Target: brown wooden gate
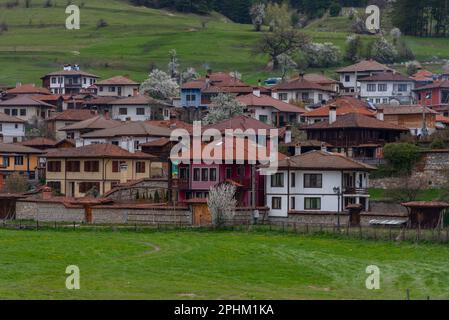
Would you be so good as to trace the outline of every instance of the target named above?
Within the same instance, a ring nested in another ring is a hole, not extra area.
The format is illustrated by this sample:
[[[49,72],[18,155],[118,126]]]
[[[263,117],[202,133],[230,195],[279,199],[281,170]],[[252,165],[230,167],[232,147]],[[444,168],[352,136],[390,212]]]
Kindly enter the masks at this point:
[[[195,204],[192,204],[193,221],[192,221],[194,226],[206,226],[211,224],[212,220],[210,212],[208,207],[207,204],[203,203],[199,203]]]

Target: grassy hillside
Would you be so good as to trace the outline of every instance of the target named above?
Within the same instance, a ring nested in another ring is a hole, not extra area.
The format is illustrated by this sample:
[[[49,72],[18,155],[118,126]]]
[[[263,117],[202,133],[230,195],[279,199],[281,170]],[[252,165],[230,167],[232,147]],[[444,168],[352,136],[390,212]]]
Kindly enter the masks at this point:
[[[183,67],[195,66],[201,73],[208,67],[217,70],[237,70],[243,73],[245,80],[255,83],[260,78],[264,78],[270,74],[264,69],[268,59],[262,56],[254,57],[251,53],[251,47],[260,35],[252,30],[252,26],[233,23],[219,15],[204,17],[194,15],[175,13],[132,6],[125,1],[107,0],[72,1],[81,6],[81,30],[65,30],[65,15],[66,0],[52,0],[57,5],[50,8],[43,8],[44,0],[31,0],[31,8],[25,8],[25,0],[19,0],[19,7],[6,8],[5,4],[12,0],[0,0],[0,23],[6,23],[9,30],[0,34],[0,83],[14,84],[18,81],[39,83],[39,77],[47,72],[57,69],[64,63],[80,63],[83,69],[96,73],[103,77],[119,74],[126,74],[138,80],[144,80],[152,64],[166,70],[168,51],[173,48],[177,50]],[[449,39],[422,39],[408,38],[407,40],[421,59],[436,55],[449,58]],[[333,27],[334,33],[315,24],[304,30],[318,42],[331,41],[344,48],[347,32],[340,27]],[[344,18],[329,18],[325,23],[329,27],[336,24],[345,25]],[[96,24],[101,18],[108,22],[108,27],[98,29]],[[202,28],[202,21],[207,21],[207,28]],[[333,70],[326,70],[329,75]]]
[[[0,299],[225,299],[404,299],[408,287],[412,299],[447,298],[449,289],[448,260],[449,248],[444,245],[397,243],[337,239],[330,237],[288,235],[271,232],[228,232],[184,231],[145,232],[77,231],[22,231],[0,230]],[[71,291],[65,288],[65,270],[68,265],[77,265],[80,269],[81,290]],[[380,269],[380,290],[366,290],[365,281],[368,276],[365,271],[368,265],[377,265]]]

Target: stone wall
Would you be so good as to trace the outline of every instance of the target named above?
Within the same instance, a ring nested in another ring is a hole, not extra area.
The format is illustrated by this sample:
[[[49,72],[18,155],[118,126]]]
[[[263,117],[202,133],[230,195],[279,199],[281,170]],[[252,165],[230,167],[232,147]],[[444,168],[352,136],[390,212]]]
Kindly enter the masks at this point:
[[[80,222],[84,221],[84,209],[80,208],[69,208],[65,207],[62,203],[44,202],[17,201],[16,206],[16,219],[21,219],[43,221],[57,221]]]
[[[420,182],[424,188],[445,188],[449,187],[449,150],[437,150],[433,151],[423,152],[421,160],[415,165],[411,178],[414,181]],[[370,187],[374,188],[389,189],[396,189],[401,187],[404,183],[404,179],[398,178],[382,178],[378,179],[370,178]]]
[[[146,179],[148,180],[143,180],[130,186],[114,189],[108,192],[106,196],[110,199],[118,202],[123,201],[127,202],[136,200],[137,194],[141,198],[145,196],[147,199],[149,194],[154,194],[154,191],[159,190],[159,194],[161,191],[166,192],[168,188],[168,180],[159,179]]]

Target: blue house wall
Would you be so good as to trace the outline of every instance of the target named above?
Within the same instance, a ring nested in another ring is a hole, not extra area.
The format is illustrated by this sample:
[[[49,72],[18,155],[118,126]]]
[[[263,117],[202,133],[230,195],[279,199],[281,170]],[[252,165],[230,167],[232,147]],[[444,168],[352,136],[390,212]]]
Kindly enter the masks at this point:
[[[197,108],[201,106],[201,90],[199,89],[181,89],[181,106],[184,107],[195,107]],[[194,95],[195,99],[194,101],[187,101],[187,95]]]

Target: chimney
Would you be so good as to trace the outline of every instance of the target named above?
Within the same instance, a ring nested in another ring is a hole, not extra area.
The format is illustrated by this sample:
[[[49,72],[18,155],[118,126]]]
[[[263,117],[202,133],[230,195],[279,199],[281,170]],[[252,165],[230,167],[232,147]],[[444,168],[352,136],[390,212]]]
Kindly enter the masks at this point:
[[[108,110],[105,110],[104,113],[104,117],[106,120],[110,120],[110,115]]]
[[[125,163],[120,163],[120,183],[122,184],[127,182],[128,165]]]
[[[42,191],[42,199],[45,200],[50,200],[52,197],[52,189],[50,187],[46,186],[45,186]]]
[[[207,74],[205,80],[206,88],[209,88],[210,82],[210,76],[211,75]]]
[[[292,126],[288,125],[286,127],[284,139],[284,143],[286,144],[291,143],[292,139],[292,134],[291,127]]]
[[[261,93],[260,88],[254,88],[253,91],[253,95],[254,95],[258,97],[260,97]]]
[[[329,124],[331,124],[335,122],[337,118],[337,109],[336,105],[330,105],[329,110]]]
[[[384,112],[383,108],[377,108],[376,118],[381,121],[384,121]]]
[[[304,79],[304,75],[305,73],[304,72],[300,72],[299,75],[299,80],[303,80]]]

